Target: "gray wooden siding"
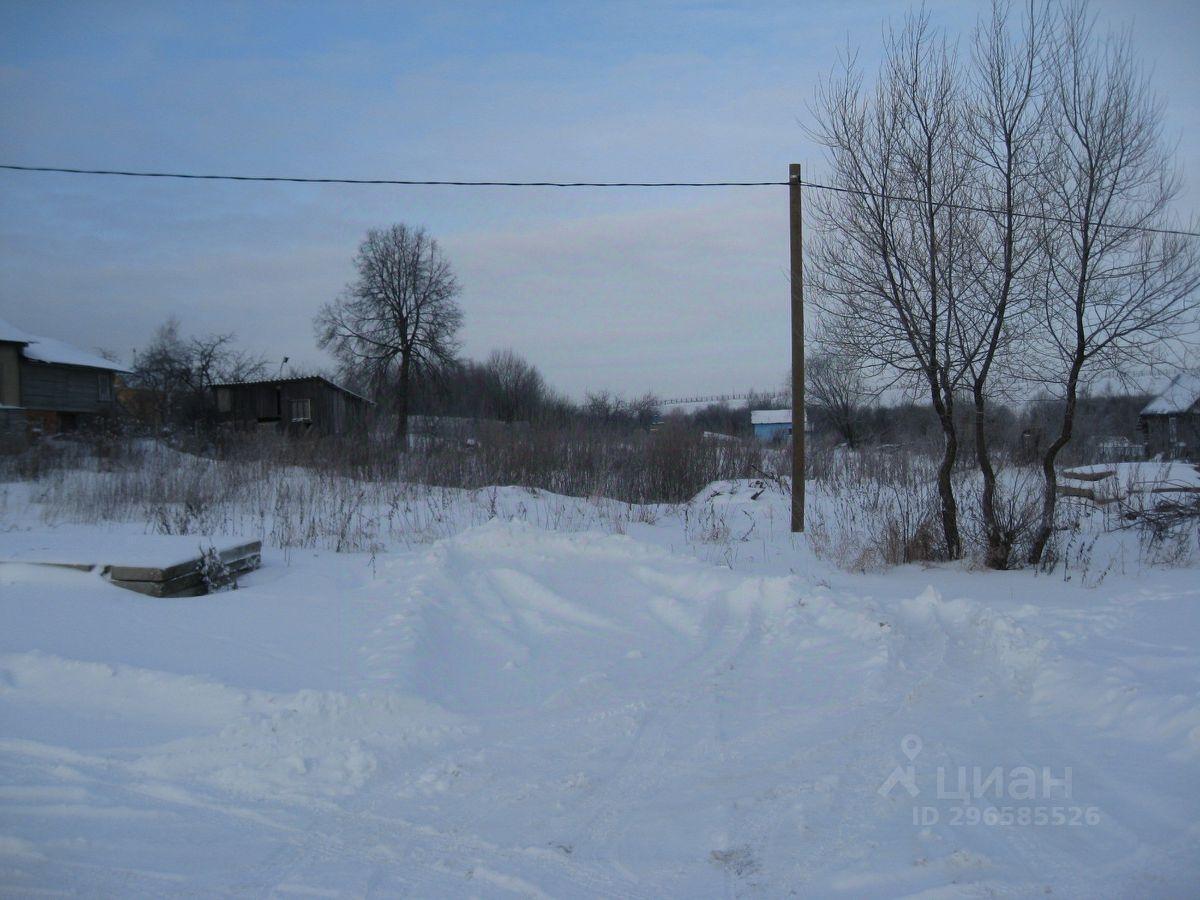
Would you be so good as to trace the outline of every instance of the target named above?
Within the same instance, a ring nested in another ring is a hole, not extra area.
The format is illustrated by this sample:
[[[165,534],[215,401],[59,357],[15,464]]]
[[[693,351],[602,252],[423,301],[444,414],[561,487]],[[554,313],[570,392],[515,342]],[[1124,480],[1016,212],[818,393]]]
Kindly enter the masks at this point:
[[[20,405],[19,372],[19,345],[0,343],[0,405],[16,407]]]
[[[324,434],[340,434],[352,427],[366,405],[365,401],[351,397],[322,381],[315,379],[306,379],[302,381],[220,387],[216,391],[229,390],[230,410],[221,413],[221,417],[242,427],[251,423],[277,422],[281,429],[298,433],[313,431]],[[292,422],[292,400],[309,400],[311,404],[311,425]]]
[[[1142,421],[1146,436],[1146,453],[1151,456],[1161,453],[1170,458],[1200,458],[1200,412],[1191,411],[1175,415],[1159,415],[1143,416]]]
[[[29,409],[91,413],[113,409],[115,392],[112,387],[113,376],[111,372],[50,364],[35,363],[22,360],[20,367],[20,383],[21,405]],[[110,386],[108,394],[111,399],[104,401],[99,399],[98,378],[106,378]]]

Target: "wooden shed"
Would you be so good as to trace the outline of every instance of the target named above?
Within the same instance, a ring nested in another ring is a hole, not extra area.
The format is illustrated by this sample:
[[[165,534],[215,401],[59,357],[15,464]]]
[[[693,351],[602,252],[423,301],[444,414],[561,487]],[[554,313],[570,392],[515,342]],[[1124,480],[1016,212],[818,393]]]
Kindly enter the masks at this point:
[[[213,385],[215,406],[219,420],[238,429],[270,428],[292,434],[314,433],[324,435],[340,435],[351,431],[361,423],[371,402],[362,396],[318,375]]]

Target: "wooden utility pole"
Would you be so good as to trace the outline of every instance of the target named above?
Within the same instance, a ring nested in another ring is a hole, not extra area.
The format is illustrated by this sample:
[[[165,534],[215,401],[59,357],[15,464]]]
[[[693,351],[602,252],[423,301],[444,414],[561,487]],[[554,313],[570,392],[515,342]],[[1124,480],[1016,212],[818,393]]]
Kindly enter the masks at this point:
[[[801,166],[794,163],[789,165],[790,282],[791,288],[791,362],[792,384],[792,463],[791,532],[804,532],[805,523],[805,413],[804,344],[803,268],[801,185]]]

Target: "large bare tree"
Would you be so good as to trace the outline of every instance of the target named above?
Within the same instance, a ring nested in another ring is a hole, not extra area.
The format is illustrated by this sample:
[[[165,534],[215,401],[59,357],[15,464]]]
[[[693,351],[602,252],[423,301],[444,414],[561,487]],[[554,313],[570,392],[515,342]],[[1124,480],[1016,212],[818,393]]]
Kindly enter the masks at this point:
[[[964,149],[971,156],[972,244],[966,253],[971,283],[960,319],[971,401],[975,458],[982,480],[980,511],[986,545],[985,562],[991,568],[1008,569],[1018,532],[1013,521],[1002,521],[997,505],[997,479],[989,438],[991,401],[1012,384],[1028,345],[1030,314],[1046,258],[1036,215],[1046,186],[1045,156],[1049,143],[1047,92],[1050,6],[1031,0],[1018,17],[1005,0],[996,0],[974,29],[967,95]]]
[[[846,59],[844,71],[821,88],[817,97],[815,137],[825,146],[838,192],[819,194],[814,204],[819,236],[810,255],[809,281],[815,287],[816,303],[842,345],[832,344],[828,349],[857,358],[928,396],[943,431],[943,453],[937,477],[945,555],[955,559],[963,553],[952,474],[960,447],[953,407],[968,371],[961,343],[962,295],[970,286],[961,258],[970,241],[968,215],[957,208],[969,187],[970,161],[962,146],[964,106],[955,74],[953,49],[932,27],[926,13],[910,16],[899,30],[887,34],[882,70],[874,90],[865,91],[854,59]]]
[[[1054,527],[1057,497],[1056,459],[1072,437],[1080,388],[1094,369],[1111,376],[1149,368],[1193,331],[1196,311],[1193,298],[1200,276],[1195,239],[1153,230],[1171,228],[1170,203],[1180,189],[1175,167],[1162,135],[1162,107],[1132,54],[1127,35],[1097,36],[1094,19],[1083,2],[1061,6],[1058,17],[1051,97],[1053,141],[1047,164],[1043,239],[1048,257],[1040,307],[1040,378],[1065,400],[1057,432],[1041,459],[1044,481],[1041,519],[1030,550],[1030,562],[1040,562]]]
[[[411,395],[417,377],[451,363],[458,348],[456,337],[463,317],[457,299],[460,289],[450,265],[437,242],[422,229],[399,223],[388,228],[370,230],[358,249],[355,261],[357,276],[338,299],[324,306],[314,321],[319,344],[331,351],[341,366],[373,385],[377,396],[386,390],[392,392],[396,415],[396,434],[401,450],[406,449]]]

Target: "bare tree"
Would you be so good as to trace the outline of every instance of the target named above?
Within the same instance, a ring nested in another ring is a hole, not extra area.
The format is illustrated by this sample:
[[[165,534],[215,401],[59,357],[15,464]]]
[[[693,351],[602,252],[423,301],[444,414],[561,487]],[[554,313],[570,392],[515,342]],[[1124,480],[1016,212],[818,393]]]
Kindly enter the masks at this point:
[[[511,349],[494,351],[483,365],[485,389],[494,412],[501,421],[509,423],[519,420],[530,421],[537,413],[547,394],[546,384],[539,370]]]
[[[961,341],[960,321],[963,292],[969,288],[961,258],[969,243],[966,214],[956,208],[969,182],[971,162],[963,150],[963,103],[955,76],[952,50],[923,14],[909,17],[900,31],[887,35],[882,71],[874,91],[864,92],[854,59],[846,59],[843,75],[822,86],[818,94],[816,138],[826,147],[837,192],[818,195],[814,204],[820,235],[810,259],[809,280],[815,289],[817,304],[839,340],[828,349],[854,356],[929,396],[943,433],[943,452],[937,475],[944,553],[954,559],[963,551],[951,474],[960,448],[953,406],[969,369]]]
[[[159,423],[165,423],[173,418],[174,409],[180,393],[188,383],[189,367],[186,342],[180,334],[180,321],[172,317],[157,328],[149,344],[134,356],[133,369],[130,381],[133,386],[150,392],[154,399],[155,417]]]
[[[1007,568],[1019,533],[997,513],[997,479],[989,439],[993,406],[1023,380],[1035,380],[1063,399],[1058,432],[1041,454],[1044,487],[1040,518],[1031,540],[1029,560],[1039,560],[1055,523],[1057,456],[1072,438],[1079,392],[1093,371],[1112,375],[1149,369],[1193,331],[1196,308],[1192,300],[1200,275],[1196,243],[1169,230],[1169,205],[1179,186],[1161,135],[1161,111],[1123,36],[1098,38],[1084,2],[1030,0],[1019,18],[1004,0],[996,0],[975,29],[970,69],[960,67],[922,13],[888,36],[881,73],[873,91],[865,91],[852,59],[841,76],[818,92],[816,136],[826,145],[838,194],[818,195],[814,204],[821,229],[809,271],[817,302],[836,336],[828,349],[860,354],[870,367],[927,393],[944,435],[938,481],[946,552],[958,556],[957,508],[950,476],[958,451],[956,394],[970,394],[975,457],[984,483],[980,499],[989,566]]]
[[[1162,107],[1133,56],[1127,36],[1096,36],[1095,21],[1083,3],[1064,5],[1058,18],[1052,94],[1053,146],[1044,211],[1047,217],[1043,237],[1048,256],[1040,309],[1041,381],[1058,388],[1064,402],[1058,432],[1041,457],[1044,482],[1040,522],[1030,550],[1030,562],[1039,562],[1054,528],[1057,496],[1056,458],[1072,437],[1080,388],[1094,367],[1111,374],[1149,366],[1194,329],[1195,307],[1192,298],[1200,276],[1195,243],[1179,235],[1143,230],[1172,226],[1168,207],[1180,188],[1171,155],[1162,138]]]
[[[973,243],[967,255],[972,289],[967,292],[959,318],[973,408],[972,425],[976,463],[982,476],[980,511],[986,543],[985,564],[996,569],[1007,569],[1018,533],[1002,524],[996,505],[997,480],[989,440],[989,406],[998,381],[1014,372],[1027,345],[1020,333],[1030,327],[1029,314],[1045,256],[1035,215],[1045,186],[1044,154],[1049,140],[1045,92],[1049,7],[1031,1],[1020,24],[1015,27],[1007,0],[996,0],[974,31],[970,88],[965,119],[965,146],[973,161],[971,197],[977,210],[970,233]]]
[[[862,441],[864,428],[863,409],[874,395],[866,378],[861,360],[838,350],[824,350],[819,344],[817,351],[807,357],[805,368],[806,398],[818,410],[841,440],[852,449],[856,449]]]
[[[649,392],[639,397],[629,400],[605,391],[587,393],[580,411],[584,418],[596,423],[624,429],[650,429],[661,416],[661,404],[656,396]]]
[[[355,262],[357,277],[337,300],[325,305],[314,320],[319,345],[332,351],[343,368],[366,378],[379,394],[387,385],[394,394],[397,419],[396,433],[401,449],[406,449],[411,392],[416,379],[423,373],[452,363],[457,347],[456,337],[463,315],[456,299],[461,289],[438,243],[422,229],[399,224],[383,230],[371,229],[357,251]]]
[[[211,408],[210,388],[215,384],[248,380],[263,377],[267,368],[264,358],[236,349],[234,335],[230,333],[191,337],[182,336],[180,320],[172,316],[157,329],[152,340],[135,358],[131,380],[133,386],[150,391],[155,398],[158,422],[200,421]]]

